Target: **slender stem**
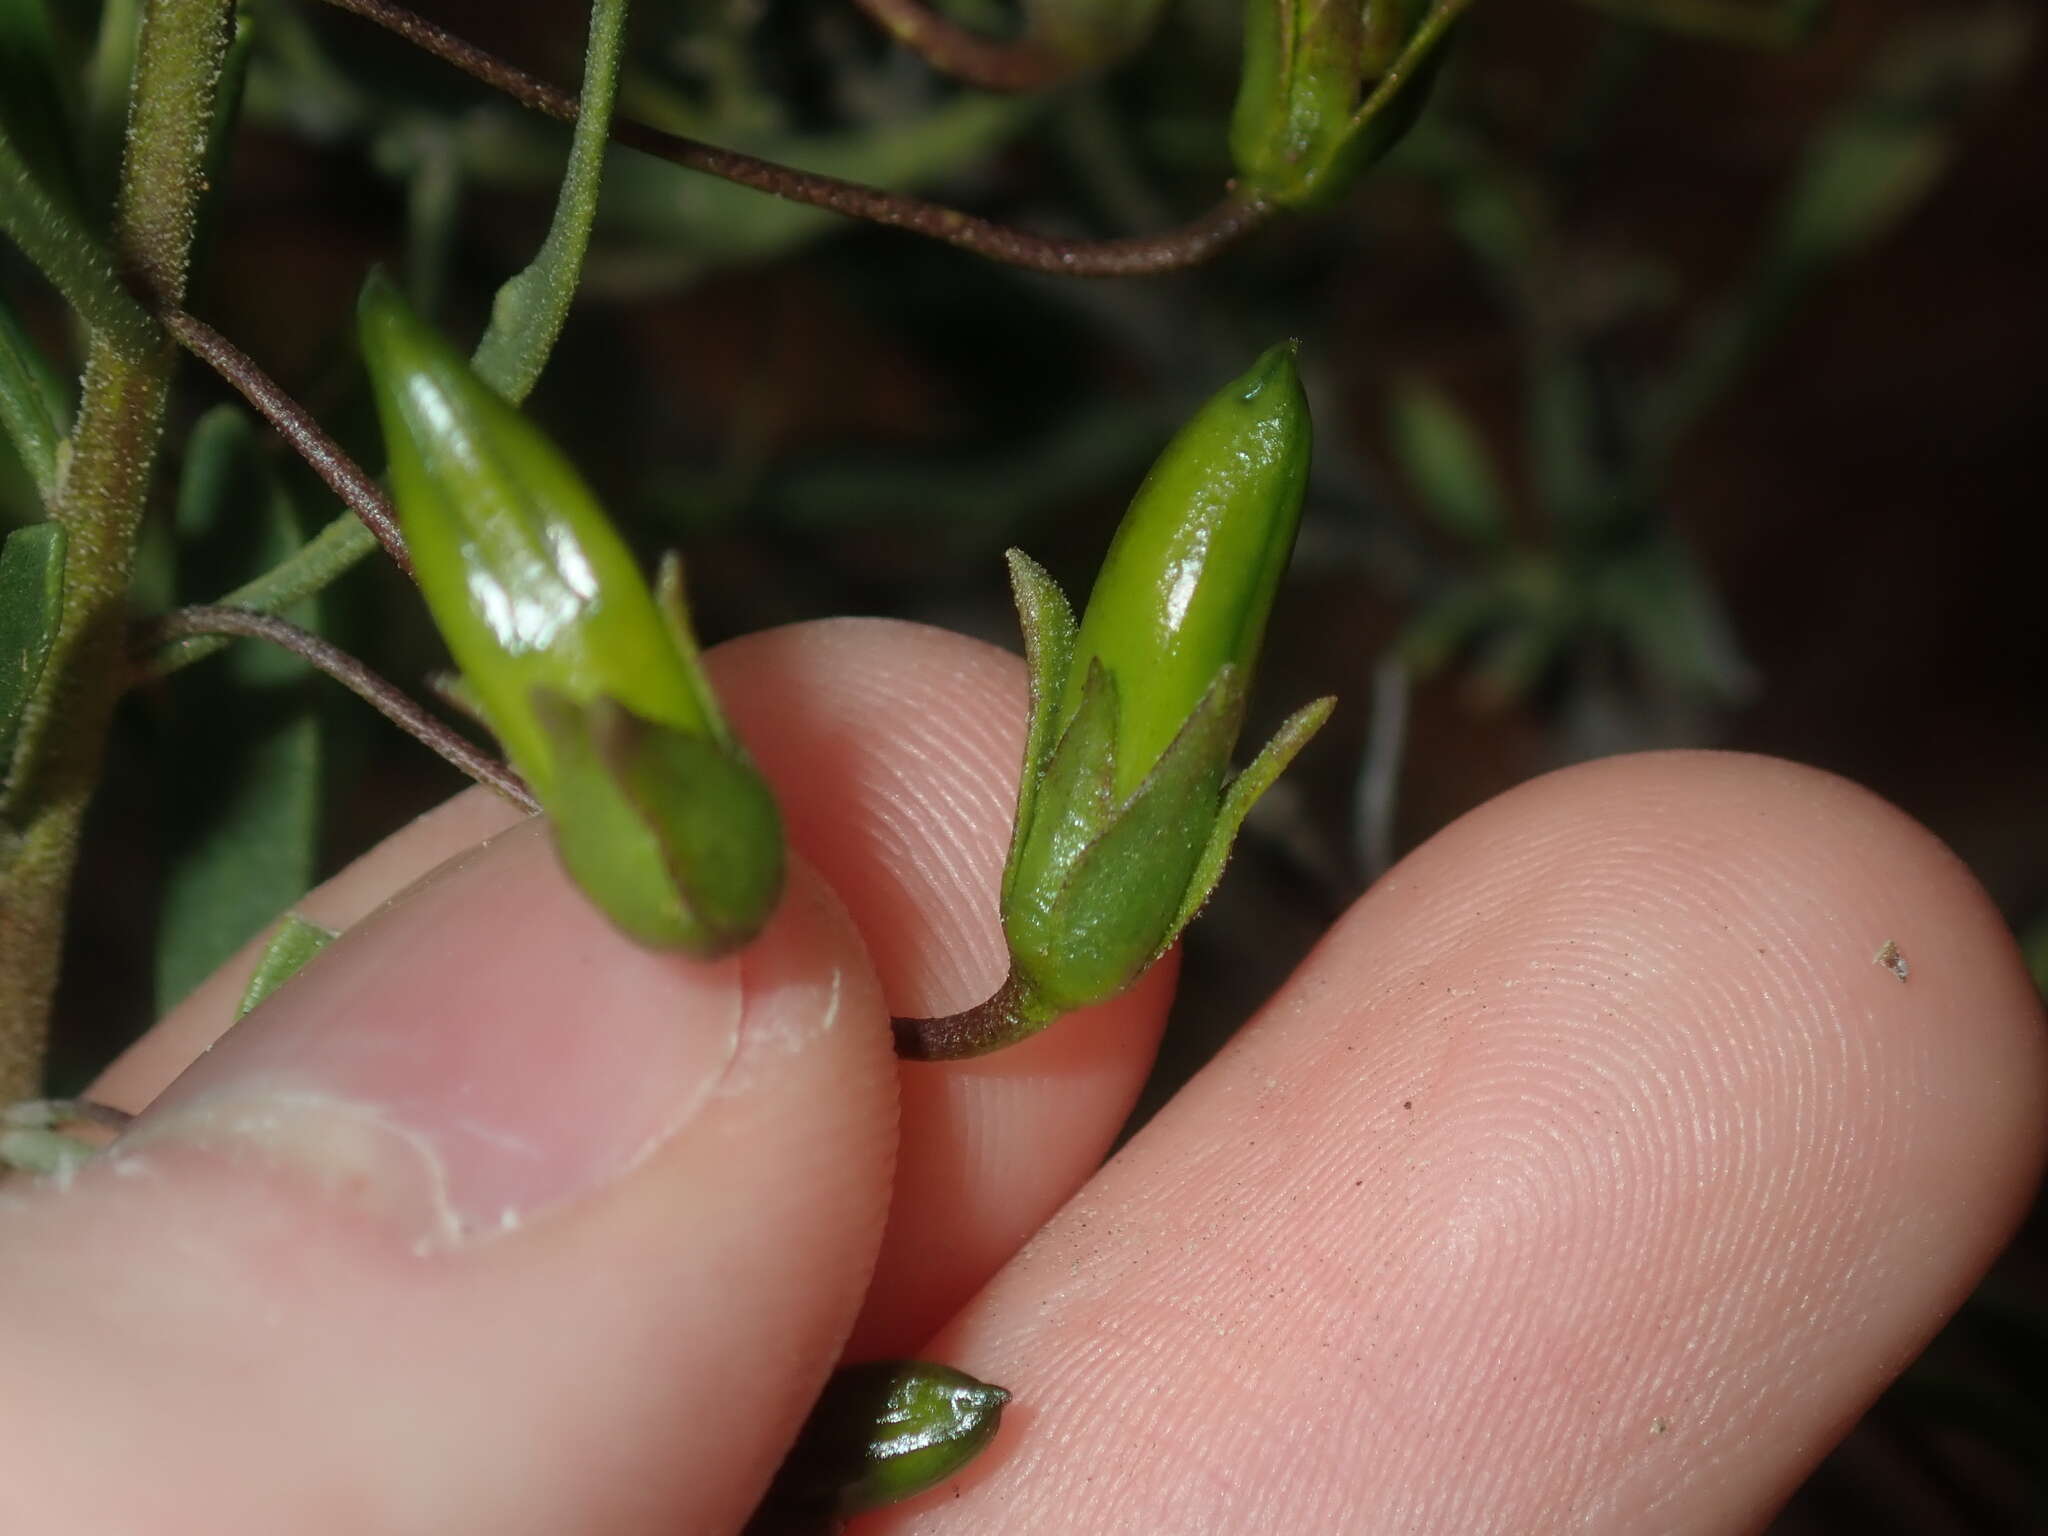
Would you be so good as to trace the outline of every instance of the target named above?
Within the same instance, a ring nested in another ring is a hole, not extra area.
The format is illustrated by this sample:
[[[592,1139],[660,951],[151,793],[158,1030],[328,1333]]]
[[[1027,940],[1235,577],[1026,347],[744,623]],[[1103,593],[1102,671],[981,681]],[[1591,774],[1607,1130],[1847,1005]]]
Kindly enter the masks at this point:
[[[614,140],[653,156],[790,200],[931,238],[1004,263],[1044,272],[1077,276],[1131,276],[1157,274],[1196,265],[1266,222],[1273,210],[1264,201],[1234,191],[1188,224],[1154,235],[1101,241],[1056,239],[1018,230],[922,199],[804,171],[662,131],[630,119],[616,117],[611,128]],[[329,0],[339,8],[371,20],[533,110],[572,122],[579,112],[576,97],[531,76],[388,0]]]
[[[935,68],[966,83],[991,91],[1024,92],[1044,89],[1072,77],[1077,71],[1073,61],[1031,39],[992,40],[966,29],[917,0],[853,0],[856,5],[899,42],[919,54]]]
[[[95,331],[88,345],[81,414],[55,516],[68,531],[65,582],[58,634],[19,739],[14,823],[0,833],[0,1100],[33,1096],[39,1083],[80,825],[100,772],[112,711],[129,675],[122,626],[135,538],[152,477],[177,349],[164,337],[139,347],[108,329]],[[149,0],[143,13],[114,231],[115,256],[125,276],[152,309],[181,304],[221,65],[231,33],[233,0]]]
[[[964,1011],[937,1018],[896,1018],[892,1020],[896,1053],[901,1059],[927,1062],[964,1059],[993,1052],[1029,1037],[1058,1017],[1035,998],[1031,989],[1012,973],[989,999]]]
[[[357,516],[403,573],[413,576],[413,567],[389,499],[375,481],[353,461],[310,415],[249,358],[218,332],[188,313],[173,309],[161,316],[164,326],[183,347],[210,365],[264,417]]]
[[[227,607],[201,605],[176,610],[142,624],[133,649],[140,656],[177,640],[207,634],[261,639],[288,650],[345,687],[462,772],[530,812],[540,807],[519,776],[423,709],[406,694],[352,656],[321,637],[274,615]]]
[[[280,563],[218,599],[218,605],[267,614],[287,609],[318,593],[378,548],[375,538],[355,514],[343,512]],[[224,635],[195,635],[169,644],[152,659],[147,676],[162,678],[220,651],[228,642]]]

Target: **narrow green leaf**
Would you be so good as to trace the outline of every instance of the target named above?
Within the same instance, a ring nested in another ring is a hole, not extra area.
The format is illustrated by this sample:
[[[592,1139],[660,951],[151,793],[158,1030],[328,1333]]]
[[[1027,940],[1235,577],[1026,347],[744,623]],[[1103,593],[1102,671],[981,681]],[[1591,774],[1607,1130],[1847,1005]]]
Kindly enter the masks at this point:
[[[1533,350],[1529,371],[1529,448],[1537,501],[1554,527],[1567,532],[1588,528],[1603,503],[1606,477],[1599,452],[1599,401],[1587,359],[1569,348],[1547,345]]]
[[[17,529],[0,546],[0,787],[11,778],[13,754],[27,710],[35,695],[60,623],[66,536],[60,524],[44,522]]]
[[[313,537],[262,574],[217,597],[196,599],[267,614],[283,612],[308,601],[380,548],[374,533],[350,510],[328,521]],[[154,675],[166,676],[226,648],[231,642],[224,636],[196,636],[168,646],[155,657]]]
[[[1186,897],[1164,944],[1169,945],[1204,906],[1220,879],[1236,837],[1250,809],[1329,719],[1337,702],[1333,696],[1311,702],[1288,717],[1247,768],[1233,779],[1226,789],[1208,841],[1188,886]]]
[[[247,641],[233,649],[225,665],[183,675],[170,687],[173,720],[161,752],[162,773],[177,812],[157,944],[156,985],[161,1008],[179,1000],[304,893],[314,880],[320,817],[321,747],[316,701],[304,663],[280,650]],[[289,554],[298,542],[297,515],[256,454],[258,436],[246,413],[224,405],[204,415],[189,439],[176,510],[184,589],[217,592],[227,568],[271,564]],[[307,624],[314,616],[302,608],[290,617]]]
[[[237,1010],[237,1021],[251,1012],[323,950],[339,935],[336,931],[315,923],[295,913],[288,913],[259,958]]]
[[[1028,837],[1042,773],[1054,744],[1054,730],[1071,660],[1077,621],[1068,601],[1047,572],[1019,549],[1007,552],[1014,598],[1024,636],[1030,688],[1030,701],[1026,743],[1011,845],[1002,880],[1001,906],[1007,908],[1022,850]]]
[[[1472,0],[1434,0],[1430,10],[1359,107],[1332,153],[1315,201],[1327,202],[1399,143],[1420,116],[1447,54],[1447,45]]]
[[[46,507],[54,499],[60,467],[59,451],[66,435],[63,397],[53,371],[20,326],[10,306],[0,296],[0,426],[5,429]]]
[[[535,260],[498,290],[489,326],[472,359],[479,376],[515,405],[530,393],[562,329],[577,286],[596,211],[625,35],[626,0],[594,0],[579,111],[553,220]]]
[[[1424,380],[1413,376],[1397,381],[1390,404],[1394,452],[1426,508],[1447,531],[1475,545],[1494,548],[1505,542],[1509,534],[1506,499],[1483,439],[1457,404],[1447,395]]]
[[[0,228],[89,324],[131,355],[139,355],[153,345],[158,331],[141,304],[121,285],[107,250],[35,175],[5,126],[0,122]]]

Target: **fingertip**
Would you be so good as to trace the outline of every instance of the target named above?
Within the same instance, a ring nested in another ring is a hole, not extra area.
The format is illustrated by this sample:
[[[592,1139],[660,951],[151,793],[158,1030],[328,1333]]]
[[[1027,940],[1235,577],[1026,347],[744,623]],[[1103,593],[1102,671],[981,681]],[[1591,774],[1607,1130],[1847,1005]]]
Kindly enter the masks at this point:
[[[1808,768],[1731,754],[1630,757],[1573,768],[1521,787],[1439,833],[1363,898],[1253,1023],[960,1316],[937,1346],[965,1368],[1017,1391],[1019,1427],[951,1500],[900,1515],[888,1529],[965,1530],[996,1516],[1046,1530],[1140,1531],[1202,1521],[1290,1529],[1417,1528],[1742,1529],[1757,1525],[1953,1310],[2012,1231],[2039,1176],[2047,1076],[2040,1006],[1991,903],[1939,841],[1869,793]],[[1128,1441],[1155,1447],[1147,1457],[1108,1461],[1088,1447]]]

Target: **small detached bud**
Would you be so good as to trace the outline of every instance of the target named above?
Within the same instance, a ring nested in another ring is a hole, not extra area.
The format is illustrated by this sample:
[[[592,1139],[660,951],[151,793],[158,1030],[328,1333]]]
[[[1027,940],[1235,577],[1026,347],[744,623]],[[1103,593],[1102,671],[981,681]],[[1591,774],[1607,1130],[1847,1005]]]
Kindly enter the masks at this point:
[[[551,822],[562,863],[586,893],[624,933],[645,945],[716,957],[745,944],[765,925],[780,894],[784,864],[780,819],[769,791],[729,729],[704,676],[683,603],[679,562],[671,555],[653,592],[581,477],[543,434],[477,377],[466,360],[414,314],[388,279],[373,274],[361,296],[359,329],[387,446],[393,497],[424,598],[461,674],[460,691],[494,732]]]
[[[835,1372],[803,1427],[748,1533],[836,1530],[841,1519],[922,1494],[960,1472],[995,1436],[1010,1393],[947,1366],[916,1360],[891,1360],[854,1365]]]
[[[1425,101],[1449,35],[1470,0],[1246,0],[1246,40],[1240,89],[1229,136],[1239,184],[1262,200],[1285,207],[1308,208],[1328,204],[1405,135]]]
[[[949,1018],[896,1020],[898,1053],[918,1060],[971,1056],[1017,1042],[1065,1013],[1119,995],[1168,949],[1214,888],[1245,814],[1324,721],[1335,701],[1322,699],[1294,714],[1242,775],[1229,773],[1252,670],[1299,522],[1310,454],[1310,422],[1289,342],[1275,347],[1198,411],[1156,461],[1117,531],[1080,624],[1046,572],[1017,551],[1009,556],[1032,680],[1032,705],[1016,822],[1001,890],[1001,915],[1011,963],[1006,983],[988,1002]]]

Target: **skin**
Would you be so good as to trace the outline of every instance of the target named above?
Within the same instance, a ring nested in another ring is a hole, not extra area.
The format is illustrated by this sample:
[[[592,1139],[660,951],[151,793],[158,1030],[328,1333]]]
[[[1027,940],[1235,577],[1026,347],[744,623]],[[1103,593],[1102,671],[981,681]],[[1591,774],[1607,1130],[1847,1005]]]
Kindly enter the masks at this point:
[[[714,659],[737,725],[784,798],[800,867],[783,913],[745,957],[707,967],[625,946],[566,889],[534,828],[513,829],[429,875],[510,817],[467,795],[392,840],[308,901],[309,914],[351,931],[165,1093],[225,1024],[247,965],[230,966],[109,1072],[98,1093],[147,1114],[157,1137],[59,1187],[8,1185],[0,1222],[0,1527],[163,1532],[732,1532],[850,1332],[856,1354],[921,1347],[1018,1394],[995,1446],[955,1485],[856,1526],[881,1533],[1752,1531],[1963,1299],[2024,1211],[2042,1162],[2048,1069],[2040,1008],[1993,909],[1952,855],[1902,814],[1841,780],[1771,760],[1689,753],[1612,760],[1526,784],[1437,835],[1354,907],[1232,1046],[1106,1168],[1096,1167],[1153,1054],[1171,975],[998,1057],[901,1068],[888,1055],[887,1013],[944,1013],[987,993],[1002,965],[992,910],[1024,713],[1020,665],[973,642],[907,626],[840,622],[757,635]],[[618,1175],[467,1247],[415,1252],[416,1212],[381,1170],[349,1180],[305,1147],[268,1157],[164,1130],[289,1055],[346,1062],[357,1090],[410,1093],[416,1116],[508,1115],[544,1184],[700,1071],[706,1042],[740,1042],[674,1132]],[[1904,984],[1871,957],[1890,938],[1912,963]]]

